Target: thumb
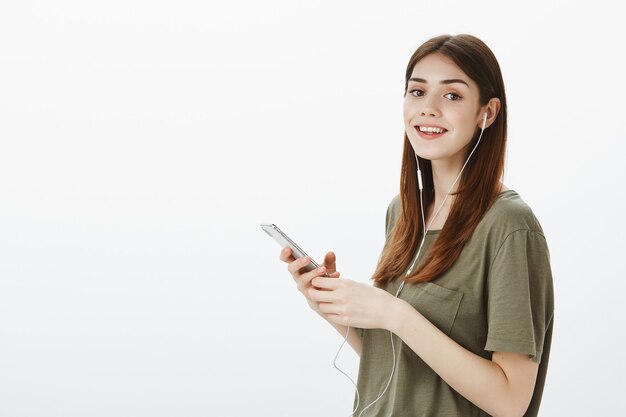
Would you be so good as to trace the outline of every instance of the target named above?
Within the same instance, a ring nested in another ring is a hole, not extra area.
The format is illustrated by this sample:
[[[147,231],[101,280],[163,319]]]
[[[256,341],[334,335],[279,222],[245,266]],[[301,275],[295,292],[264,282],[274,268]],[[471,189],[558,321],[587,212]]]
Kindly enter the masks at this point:
[[[336,271],[336,256],[333,251],[329,251],[326,255],[324,259],[324,265],[327,269],[327,273],[332,273]]]

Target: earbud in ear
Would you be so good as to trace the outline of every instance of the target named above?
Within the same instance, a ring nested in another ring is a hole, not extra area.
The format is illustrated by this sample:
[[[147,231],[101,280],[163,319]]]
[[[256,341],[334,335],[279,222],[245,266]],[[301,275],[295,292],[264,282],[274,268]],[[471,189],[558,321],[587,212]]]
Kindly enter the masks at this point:
[[[482,129],[484,130],[486,125],[487,117],[487,112],[485,112],[483,118]]]

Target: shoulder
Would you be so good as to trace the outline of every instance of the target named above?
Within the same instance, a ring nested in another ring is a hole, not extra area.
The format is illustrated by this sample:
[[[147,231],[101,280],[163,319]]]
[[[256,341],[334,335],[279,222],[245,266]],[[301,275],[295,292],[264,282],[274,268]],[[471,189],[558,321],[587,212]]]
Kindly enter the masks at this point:
[[[531,208],[515,190],[508,190],[499,195],[480,221],[470,239],[473,243],[481,246],[493,257],[508,250],[521,253],[532,249],[548,254],[548,243],[540,223]]]
[[[389,204],[387,209],[388,213],[401,211],[401,197],[399,193],[398,192],[391,200]]]
[[[401,198],[400,194],[396,194],[391,200],[388,205],[387,210],[386,216],[387,218],[387,222],[390,223],[390,221],[395,221],[402,211],[402,205]]]
[[[395,224],[402,211],[400,194],[396,194],[391,200],[388,206],[386,216],[386,234],[388,235],[391,230]]]
[[[483,232],[491,234],[500,234],[506,235],[521,230],[534,232],[542,236],[544,235],[543,230],[538,219],[531,208],[516,191],[510,189],[500,194],[485,214],[479,225]]]

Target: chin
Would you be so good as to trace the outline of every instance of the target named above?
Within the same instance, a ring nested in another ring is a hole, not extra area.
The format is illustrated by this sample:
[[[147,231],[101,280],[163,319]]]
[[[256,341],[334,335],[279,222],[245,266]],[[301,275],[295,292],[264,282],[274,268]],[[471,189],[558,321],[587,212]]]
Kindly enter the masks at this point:
[[[422,139],[418,138],[409,138],[410,143],[412,147],[414,153],[418,155],[421,159],[432,160],[440,159],[445,157],[439,150],[435,149],[430,149],[419,142]],[[416,146],[416,144],[417,143],[420,145]]]

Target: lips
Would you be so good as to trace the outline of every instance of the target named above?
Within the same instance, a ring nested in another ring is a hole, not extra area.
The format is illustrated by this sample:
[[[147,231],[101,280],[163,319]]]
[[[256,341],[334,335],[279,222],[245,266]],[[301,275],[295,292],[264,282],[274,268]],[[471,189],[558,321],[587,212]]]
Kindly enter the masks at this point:
[[[444,133],[448,130],[440,126],[430,125],[416,125],[415,128],[425,133],[438,133],[436,134]]]
[[[427,140],[431,140],[436,139],[442,136],[447,133],[447,129],[437,126],[416,125],[415,127],[416,131],[420,137]]]

